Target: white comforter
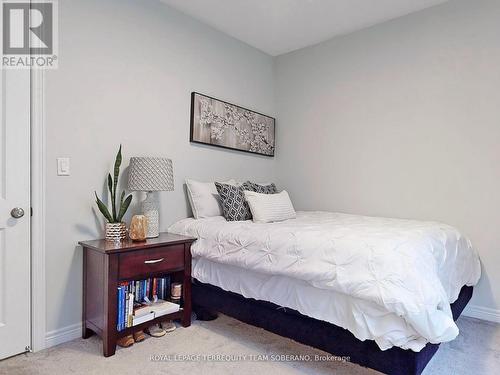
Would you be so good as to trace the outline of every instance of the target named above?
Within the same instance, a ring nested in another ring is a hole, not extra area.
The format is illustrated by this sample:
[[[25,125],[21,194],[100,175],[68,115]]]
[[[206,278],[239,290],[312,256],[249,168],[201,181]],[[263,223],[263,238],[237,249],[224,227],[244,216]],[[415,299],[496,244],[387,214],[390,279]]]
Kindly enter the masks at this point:
[[[444,224],[406,220],[368,217],[326,212],[298,212],[297,218],[277,223],[257,224],[250,221],[240,222],[227,222],[221,217],[196,220],[192,219],[181,220],[169,228],[170,232],[194,236],[199,239],[192,246],[193,256],[206,258],[212,261],[245,268],[266,274],[281,275],[302,280],[315,287],[340,293],[375,304],[400,317],[410,326],[414,337],[407,337],[407,343],[399,346],[418,351],[428,342],[435,343],[450,341],[458,335],[458,328],[454,322],[449,304],[455,301],[463,285],[476,285],[480,276],[480,265],[478,256],[467,239],[454,228]],[[381,348],[386,350],[390,345]]]

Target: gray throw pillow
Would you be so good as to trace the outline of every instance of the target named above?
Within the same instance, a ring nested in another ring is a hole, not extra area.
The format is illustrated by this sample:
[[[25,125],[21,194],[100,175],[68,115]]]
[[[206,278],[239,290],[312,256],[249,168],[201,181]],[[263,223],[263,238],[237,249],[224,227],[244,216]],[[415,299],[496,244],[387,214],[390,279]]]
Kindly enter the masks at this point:
[[[273,183],[266,185],[261,185],[254,183],[250,181],[247,181],[242,185],[246,187],[244,190],[254,191],[254,192],[266,194],[275,194],[278,192],[276,187],[274,183]]]
[[[214,183],[220,196],[223,213],[224,218],[228,221],[240,221],[249,220],[252,218],[249,206],[245,199],[243,191],[249,189],[245,187],[246,183],[240,186],[229,185],[216,182]]]

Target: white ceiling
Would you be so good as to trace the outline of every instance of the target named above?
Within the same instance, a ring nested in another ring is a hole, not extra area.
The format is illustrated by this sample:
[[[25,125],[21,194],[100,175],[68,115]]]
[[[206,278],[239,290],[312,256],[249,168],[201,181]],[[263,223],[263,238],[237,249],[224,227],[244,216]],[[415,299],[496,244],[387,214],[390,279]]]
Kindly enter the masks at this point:
[[[282,54],[327,40],[335,36],[348,33],[439,4],[448,0],[160,0],[176,9],[254,47],[274,56]]]

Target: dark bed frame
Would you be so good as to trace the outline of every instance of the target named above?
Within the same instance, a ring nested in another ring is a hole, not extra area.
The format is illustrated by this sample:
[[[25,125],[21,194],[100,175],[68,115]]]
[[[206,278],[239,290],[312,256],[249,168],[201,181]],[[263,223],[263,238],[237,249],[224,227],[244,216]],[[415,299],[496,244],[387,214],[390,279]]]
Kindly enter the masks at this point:
[[[427,344],[420,352],[416,352],[395,347],[384,351],[380,350],[374,340],[361,341],[347,330],[332,324],[305,316],[291,309],[284,309],[272,303],[245,298],[238,294],[225,291],[218,287],[193,280],[192,291],[193,307],[200,320],[210,320],[216,317],[214,313],[219,312],[237,319],[241,321],[327,352],[337,356],[344,356],[349,357],[350,362],[374,369],[390,375],[413,375],[420,374],[439,348],[439,344]],[[454,320],[458,318],[472,296],[473,287],[464,286],[461,290],[459,297],[451,306]]]

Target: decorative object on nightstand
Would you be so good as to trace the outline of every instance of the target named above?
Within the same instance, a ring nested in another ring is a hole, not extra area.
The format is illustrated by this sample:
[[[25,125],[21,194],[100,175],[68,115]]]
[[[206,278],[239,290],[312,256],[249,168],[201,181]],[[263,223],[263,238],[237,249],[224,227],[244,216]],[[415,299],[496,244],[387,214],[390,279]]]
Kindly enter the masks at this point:
[[[114,166],[113,177],[108,172],[107,183],[112,206],[111,213],[101,199],[99,199],[95,191],[96,203],[98,208],[107,221],[105,231],[106,240],[115,241],[120,241],[126,238],[126,225],[122,220],[132,200],[132,195],[130,195],[125,198],[125,191],[123,190],[120,198],[118,210],[117,211],[116,198],[116,192],[119,178],[120,168],[122,160],[121,145],[116,156]]]
[[[128,186],[130,190],[139,191],[145,191],[147,194],[145,199],[142,203],[142,212],[146,217],[148,221],[148,229],[147,238],[154,238],[159,236],[159,206],[157,201],[153,195],[153,191],[173,191],[174,189],[172,161],[168,158],[154,157],[132,157],[130,160]]]
[[[148,224],[146,216],[142,215],[134,215],[131,220],[129,231],[129,236],[131,240],[136,241],[145,241],[147,237],[147,232]]]

